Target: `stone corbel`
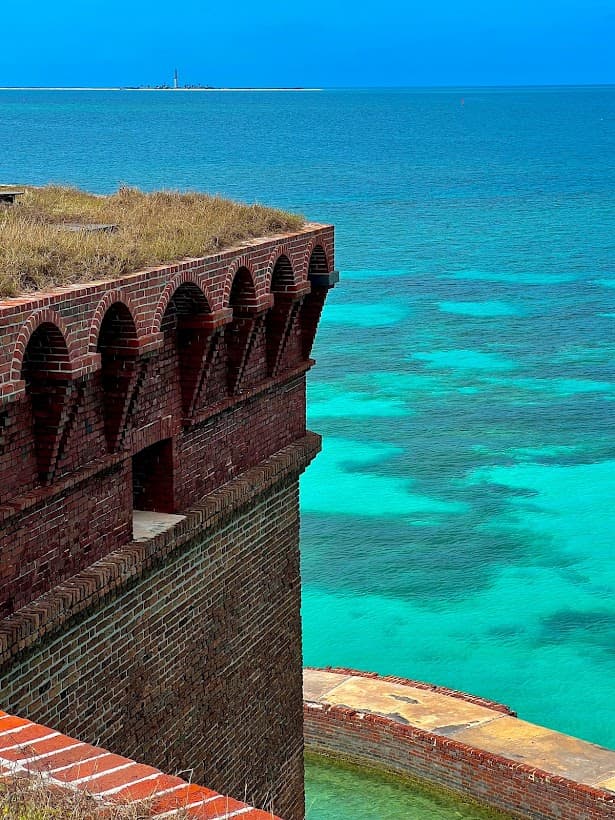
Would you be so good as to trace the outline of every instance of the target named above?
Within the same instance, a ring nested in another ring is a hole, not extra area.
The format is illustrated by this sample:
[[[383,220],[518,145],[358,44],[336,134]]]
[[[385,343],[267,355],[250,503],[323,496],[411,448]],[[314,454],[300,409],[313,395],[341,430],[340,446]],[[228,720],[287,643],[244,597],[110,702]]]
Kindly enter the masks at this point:
[[[305,297],[311,290],[310,282],[301,282],[274,293],[274,304],[267,316],[267,352],[268,374],[273,377],[279,374],[289,341],[296,332],[302,304]]]
[[[76,376],[72,372],[68,377],[60,378],[56,375],[50,380],[53,384],[51,389],[40,395],[32,394],[34,414],[35,443],[39,477],[43,484],[50,484],[55,478],[59,464],[64,454],[83,402],[87,377],[82,375]]]
[[[339,271],[335,270],[328,273],[312,273],[308,276],[311,286],[311,291],[306,296],[303,302],[299,318],[301,329],[303,359],[307,361],[310,356],[323,307],[328,293],[339,281]]]
[[[274,295],[269,293],[250,306],[239,306],[234,309],[232,322],[227,331],[234,334],[227,347],[228,363],[228,385],[230,395],[238,395],[242,390],[246,368],[252,351],[259,334],[264,328],[266,314],[274,304]]]
[[[151,356],[133,356],[117,357],[117,372],[115,376],[115,391],[111,390],[108,385],[104,386],[103,400],[105,405],[105,431],[109,451],[113,453],[119,451],[125,438],[131,415],[137,402],[140,390],[145,380],[148,361]]]

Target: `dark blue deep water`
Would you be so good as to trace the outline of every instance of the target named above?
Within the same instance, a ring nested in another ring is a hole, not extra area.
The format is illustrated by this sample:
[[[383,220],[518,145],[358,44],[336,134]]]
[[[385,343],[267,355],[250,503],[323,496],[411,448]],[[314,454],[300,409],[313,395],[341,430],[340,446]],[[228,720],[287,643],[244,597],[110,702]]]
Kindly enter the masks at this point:
[[[104,192],[119,185],[203,189],[289,208],[337,226],[337,264],[343,275],[325,310],[315,350],[318,365],[310,377],[310,426],[324,435],[324,450],[302,481],[305,661],[310,664],[346,665],[432,681],[504,701],[526,718],[615,748],[615,603],[615,88],[550,90],[326,91],[321,93],[185,94],[0,92],[0,182],[71,183]]]

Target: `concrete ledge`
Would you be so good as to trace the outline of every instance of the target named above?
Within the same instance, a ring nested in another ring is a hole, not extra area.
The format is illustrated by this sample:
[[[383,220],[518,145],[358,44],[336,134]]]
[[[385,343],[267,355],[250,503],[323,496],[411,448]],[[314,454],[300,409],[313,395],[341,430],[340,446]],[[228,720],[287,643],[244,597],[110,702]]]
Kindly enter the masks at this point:
[[[240,816],[245,820],[279,820],[270,813],[256,809],[240,801],[134,761],[64,735],[49,728],[0,711],[0,777],[17,774],[38,775],[52,787],[85,791],[104,806],[114,804],[140,804],[141,815],[156,818],[197,818],[201,820],[222,820]]]
[[[304,696],[305,744],[310,751],[344,758],[422,780],[472,798],[483,804],[520,818],[535,820],[595,820],[615,817],[615,752],[599,746],[518,719],[507,707],[455,691],[399,678],[388,678],[346,669],[305,669],[304,674]]]

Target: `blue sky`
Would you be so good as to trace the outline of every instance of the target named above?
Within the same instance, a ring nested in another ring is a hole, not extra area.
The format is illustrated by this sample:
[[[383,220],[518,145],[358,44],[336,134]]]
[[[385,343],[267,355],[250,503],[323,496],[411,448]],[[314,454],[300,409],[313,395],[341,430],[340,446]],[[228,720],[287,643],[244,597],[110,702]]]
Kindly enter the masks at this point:
[[[615,83],[615,0],[383,0],[373,3],[312,0],[308,3],[279,3],[272,0],[219,2],[200,0],[69,0],[20,2],[5,2],[0,13],[0,85],[120,85],[170,82],[174,66],[179,67],[182,82],[221,85],[364,86]]]

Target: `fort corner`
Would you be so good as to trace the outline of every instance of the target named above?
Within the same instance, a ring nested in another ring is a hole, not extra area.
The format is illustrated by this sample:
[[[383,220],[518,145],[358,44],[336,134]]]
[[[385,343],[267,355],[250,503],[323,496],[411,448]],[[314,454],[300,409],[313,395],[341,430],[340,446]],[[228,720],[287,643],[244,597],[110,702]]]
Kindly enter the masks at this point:
[[[320,448],[320,438],[305,428],[305,384],[313,341],[327,292],[335,284],[333,227],[307,224],[297,230],[181,262],[140,270],[110,281],[82,283],[0,300],[0,497],[2,568],[0,591],[0,708],[171,773],[192,770],[192,780],[292,820],[303,816],[303,767],[298,478]]]

